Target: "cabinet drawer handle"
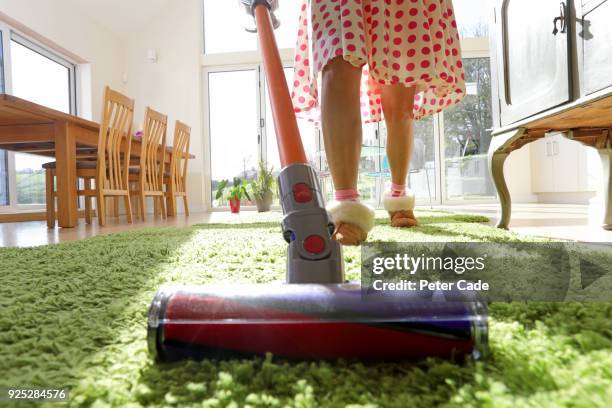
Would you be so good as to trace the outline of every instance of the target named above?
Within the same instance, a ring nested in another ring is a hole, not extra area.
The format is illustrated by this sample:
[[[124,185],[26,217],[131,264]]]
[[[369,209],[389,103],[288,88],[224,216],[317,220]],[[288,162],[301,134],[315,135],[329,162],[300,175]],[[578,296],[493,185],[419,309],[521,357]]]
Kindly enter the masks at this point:
[[[565,34],[567,31],[566,9],[567,5],[563,2],[561,2],[560,5],[560,14],[559,16],[554,18],[553,23],[554,27],[553,34],[554,35],[556,36],[559,32],[563,34]],[[560,22],[561,30],[559,30],[558,25],[559,21]]]

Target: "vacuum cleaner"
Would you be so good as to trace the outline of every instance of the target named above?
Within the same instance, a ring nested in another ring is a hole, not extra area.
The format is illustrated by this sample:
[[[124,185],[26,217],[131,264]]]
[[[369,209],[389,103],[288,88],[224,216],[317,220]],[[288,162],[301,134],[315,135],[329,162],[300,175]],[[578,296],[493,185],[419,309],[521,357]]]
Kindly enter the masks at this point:
[[[275,0],[241,0],[244,7],[254,17],[266,74],[282,168],[278,178],[279,197],[284,216],[282,223],[283,235],[288,244],[286,283],[240,285],[170,286],[161,288],[155,296],[148,312],[148,344],[150,352],[159,361],[173,361],[189,358],[238,358],[270,353],[278,358],[309,360],[313,359],[388,360],[418,359],[432,356],[446,358],[479,357],[486,350],[488,332],[486,306],[476,298],[457,300],[457,294],[425,292],[389,292],[371,299],[366,296],[360,284],[345,282],[341,245],[330,237],[335,227],[326,211],[317,175],[306,159],[273,31],[278,24],[273,14],[278,4]]]

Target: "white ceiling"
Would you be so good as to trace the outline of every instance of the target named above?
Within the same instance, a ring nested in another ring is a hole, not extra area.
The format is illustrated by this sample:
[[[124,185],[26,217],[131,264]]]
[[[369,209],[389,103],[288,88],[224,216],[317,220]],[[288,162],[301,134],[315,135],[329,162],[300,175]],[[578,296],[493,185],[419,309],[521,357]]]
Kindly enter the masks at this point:
[[[159,14],[164,7],[172,2],[172,0],[66,0],[74,6],[76,10],[92,18],[108,29],[120,35],[126,35],[140,28],[151,21],[155,17]]]

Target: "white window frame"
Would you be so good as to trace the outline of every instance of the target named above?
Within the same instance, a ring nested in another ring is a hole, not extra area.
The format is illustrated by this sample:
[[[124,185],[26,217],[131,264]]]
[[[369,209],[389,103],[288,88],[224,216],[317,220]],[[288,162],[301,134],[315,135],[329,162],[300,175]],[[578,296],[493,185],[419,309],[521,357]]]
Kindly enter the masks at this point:
[[[11,41],[14,41],[51,60],[67,68],[69,76],[70,114],[77,115],[77,63],[73,61],[69,58],[57,52],[44,47],[34,40],[18,30],[5,23],[0,20],[0,32],[2,32],[2,44],[4,68],[5,89],[4,92],[8,94],[12,94],[12,71],[11,48]],[[8,151],[8,174],[9,196],[9,205],[5,206],[0,206],[0,214],[38,211],[46,208],[45,204],[17,204],[17,178],[15,164],[15,151]]]

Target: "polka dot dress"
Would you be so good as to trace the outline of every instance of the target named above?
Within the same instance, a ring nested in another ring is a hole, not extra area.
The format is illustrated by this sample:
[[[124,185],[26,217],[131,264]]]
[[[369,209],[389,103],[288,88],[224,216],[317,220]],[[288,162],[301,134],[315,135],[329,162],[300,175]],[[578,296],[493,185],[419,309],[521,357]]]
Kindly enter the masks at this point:
[[[318,123],[320,117],[318,95],[318,86],[320,74],[327,63],[334,58],[340,57],[363,70],[361,89],[361,104],[363,123],[378,122],[383,118],[379,85],[400,84],[409,87],[416,87],[413,109],[414,118],[418,120],[459,103],[465,95],[464,75],[461,57],[460,41],[451,0],[302,0],[296,50],[292,99],[297,116]]]

